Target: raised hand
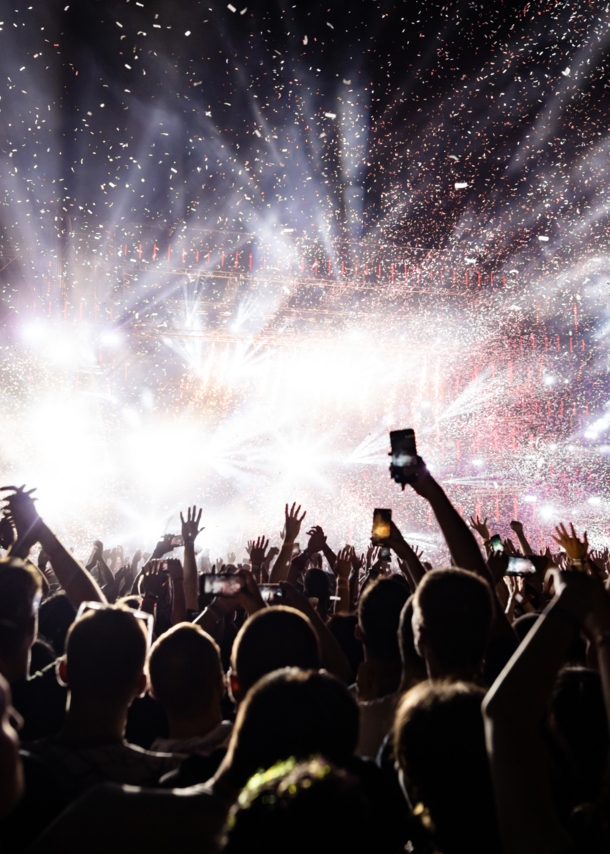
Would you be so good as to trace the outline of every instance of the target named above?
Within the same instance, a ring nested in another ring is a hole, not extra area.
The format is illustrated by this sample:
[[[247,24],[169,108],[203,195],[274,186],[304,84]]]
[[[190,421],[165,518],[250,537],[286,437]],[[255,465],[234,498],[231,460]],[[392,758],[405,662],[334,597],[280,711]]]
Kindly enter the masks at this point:
[[[336,560],[333,569],[334,574],[336,575],[338,580],[343,580],[348,581],[352,567],[352,558],[355,552],[352,546],[348,545],[338,552]]]
[[[310,539],[307,547],[307,551],[310,556],[323,550],[327,542],[327,538],[321,526],[317,525],[310,529],[307,533]]]
[[[560,523],[555,529],[556,536],[551,534],[553,540],[563,548],[572,562],[578,565],[583,563],[587,557],[588,553],[588,547],[587,532],[584,532],[583,539],[579,539],[575,531],[573,524],[570,524],[571,533],[568,532],[564,524]]]
[[[16,545],[20,553],[27,554],[32,545],[37,541],[37,530],[42,521],[34,505],[35,500],[31,495],[37,490],[33,489],[25,491],[25,484],[20,487],[11,486],[1,487],[0,491],[12,490],[13,494],[5,497],[6,505],[4,509],[4,515],[11,523],[16,530],[18,539]]]
[[[370,545],[367,550],[366,557],[366,566],[367,570],[370,570],[372,565],[376,562],[379,554],[380,548],[372,545]]]
[[[187,519],[185,520],[182,512],[180,512],[180,517],[182,525],[182,535],[184,543],[194,543],[199,533],[204,530],[203,526],[199,528],[202,514],[202,509],[201,507],[197,513],[197,508],[194,504],[191,509],[190,505],[187,510]]]
[[[164,534],[157,544],[152,555],[153,560],[161,558],[165,554],[171,551],[176,547],[172,545],[173,534]]]
[[[356,553],[355,548],[352,551],[351,560],[352,566],[355,572],[358,574],[364,565],[366,557],[364,553],[362,553],[359,555]]]
[[[412,545],[411,547],[414,553],[420,561],[423,555],[423,549],[422,549],[415,545]]]
[[[520,521],[516,520],[512,520],[510,523],[510,528],[518,535],[523,532],[523,523]]]
[[[296,505],[295,501],[290,509],[289,508],[287,503],[285,507],[285,542],[294,542],[298,536],[301,528],[301,525],[306,515],[306,511],[304,511],[300,517],[301,505]]]
[[[167,570],[172,581],[179,581],[183,580],[183,569],[181,561],[175,558],[171,558],[167,560]]]
[[[265,561],[267,557],[266,552],[269,545],[269,540],[262,536],[256,540],[248,542],[248,552],[250,556],[251,564],[255,566],[261,566]]]
[[[262,598],[257,582],[252,572],[249,570],[239,570],[238,575],[244,580],[244,585],[240,591],[235,596],[236,603],[245,609],[249,616],[267,607],[267,605]]]
[[[488,517],[485,517],[482,521],[477,514],[476,516],[470,518],[470,527],[478,533],[480,537],[484,540],[488,540],[490,537],[490,533],[487,525]]]
[[[144,568],[141,574],[139,588],[141,594],[147,597],[159,598],[162,594],[168,583],[168,574],[163,571],[163,561],[157,560],[152,560]]]

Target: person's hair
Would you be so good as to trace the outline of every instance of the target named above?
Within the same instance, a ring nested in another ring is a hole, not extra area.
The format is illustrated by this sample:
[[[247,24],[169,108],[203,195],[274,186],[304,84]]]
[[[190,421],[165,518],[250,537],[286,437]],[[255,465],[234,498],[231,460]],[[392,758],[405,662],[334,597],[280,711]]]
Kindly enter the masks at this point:
[[[484,689],[465,683],[424,682],[416,686],[406,693],[397,711],[394,726],[394,755],[404,776],[410,799],[426,825],[431,829],[434,840],[443,854],[467,851],[489,854],[500,850],[491,778],[486,748],[481,704],[485,694]]]
[[[73,695],[108,701],[128,701],[144,669],[147,650],[147,640],[142,620],[135,617],[132,611],[119,605],[88,611],[70,627],[66,640],[66,653],[68,686]]]
[[[228,818],[223,849],[226,854],[252,854],[254,840],[263,841],[266,854],[285,854],[288,848],[294,854],[336,854],[341,851],[359,854],[381,853],[376,817],[358,779],[337,768],[322,757],[315,757],[299,764],[293,759],[279,763],[263,773],[255,775],[246,785]]]
[[[34,635],[35,629],[34,599],[41,594],[42,584],[37,571],[18,558],[5,558],[0,561],[0,657],[10,658],[19,652],[27,638]]]
[[[462,667],[479,668],[490,633],[493,614],[493,604],[488,584],[472,573],[461,569],[441,569],[427,573],[416,590],[413,607],[421,616],[426,635],[426,645],[441,665],[449,668]]]
[[[304,575],[304,593],[309,598],[314,597],[318,599],[321,610],[327,611],[330,604],[330,589],[329,578],[327,574],[324,570],[317,568],[309,568]]]
[[[222,677],[222,668],[219,648],[213,639],[199,627],[188,623],[184,623],[176,626],[166,632],[156,641],[151,650],[148,666],[151,685],[155,697],[172,717],[186,719],[206,711],[214,697],[218,695],[218,690]]]
[[[321,665],[319,644],[317,636],[308,618],[295,609],[284,606],[276,606],[258,612],[248,619],[239,632],[234,642],[232,652],[232,667],[238,678],[241,691],[245,693],[250,688],[264,675],[285,667],[298,667],[305,670],[318,669]]]
[[[591,802],[598,798],[602,785],[610,747],[608,724],[600,676],[592,670],[582,667],[566,667],[558,674],[550,701],[550,717],[551,729],[569,766],[571,795],[576,797],[570,808],[586,801]]]
[[[241,788],[253,773],[293,756],[300,760],[304,760],[319,752],[338,765],[346,763],[353,754],[358,740],[359,714],[357,703],[342,683],[335,677],[325,672],[303,670],[296,668],[286,668],[264,676],[248,694],[238,712],[228,751],[231,782]]]
[[[65,591],[61,590],[54,593],[42,602],[39,612],[39,634],[44,636],[52,644],[57,656],[61,656],[64,650],[66,635],[76,616],[76,610],[67,597]]]
[[[363,644],[370,656],[386,661],[400,661],[400,654],[398,640],[398,631],[401,612],[409,596],[409,587],[396,576],[380,579],[366,588],[358,603],[358,618],[363,637]]]
[[[427,678],[425,662],[419,654],[415,646],[412,623],[414,596],[412,595],[407,600],[401,612],[400,617],[398,633],[398,640],[401,659],[404,671],[412,675],[414,679],[423,680]]]

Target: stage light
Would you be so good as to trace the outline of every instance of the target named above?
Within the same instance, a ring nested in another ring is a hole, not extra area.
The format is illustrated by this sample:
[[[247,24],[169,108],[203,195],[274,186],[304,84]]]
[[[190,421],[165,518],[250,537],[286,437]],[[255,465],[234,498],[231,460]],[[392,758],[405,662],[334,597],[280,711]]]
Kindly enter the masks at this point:
[[[100,343],[109,348],[116,348],[120,346],[123,340],[121,335],[116,329],[109,329],[103,331],[100,335]]]

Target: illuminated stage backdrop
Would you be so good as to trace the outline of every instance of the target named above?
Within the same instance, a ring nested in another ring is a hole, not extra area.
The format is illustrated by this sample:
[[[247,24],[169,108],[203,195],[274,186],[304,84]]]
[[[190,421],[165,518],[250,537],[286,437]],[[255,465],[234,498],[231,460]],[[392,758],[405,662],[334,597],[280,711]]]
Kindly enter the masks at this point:
[[[178,530],[178,510],[193,502],[203,505],[206,530],[202,544],[216,554],[241,547],[260,532],[279,538],[284,503],[296,500],[308,508],[307,522],[323,524],[335,546],[346,540],[365,548],[373,506],[392,506],[397,523],[434,558],[444,559],[436,527],[423,502],[411,492],[401,493],[387,475],[388,430],[408,426],[416,429],[419,450],[464,514],[490,515],[494,527],[507,534],[510,518],[522,518],[538,547],[547,542],[551,526],[563,518],[588,528],[593,542],[606,542],[603,508],[608,498],[604,415],[606,354],[595,335],[607,306],[604,289],[595,284],[604,276],[604,252],[594,246],[580,280],[561,280],[562,258],[522,258],[489,270],[481,259],[389,243],[315,245],[285,230],[271,246],[248,234],[180,228],[171,233],[136,226],[113,232],[70,233],[49,260],[44,291],[20,288],[15,346],[5,360],[1,464],[4,478],[39,486],[43,511],[84,554],[88,537],[100,535],[109,544],[148,545],[164,530]],[[14,247],[14,262],[28,281],[28,247]]]

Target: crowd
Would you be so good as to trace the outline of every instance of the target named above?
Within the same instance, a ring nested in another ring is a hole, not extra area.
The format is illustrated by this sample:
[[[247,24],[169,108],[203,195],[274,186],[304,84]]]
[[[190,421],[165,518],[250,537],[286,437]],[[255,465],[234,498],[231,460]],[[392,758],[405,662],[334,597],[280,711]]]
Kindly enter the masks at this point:
[[[572,527],[557,526],[552,547],[535,555],[520,521],[510,522],[516,540],[500,538],[478,517],[466,522],[417,456],[402,501],[426,500],[438,523],[450,554],[450,567],[433,567],[392,522],[382,551],[373,546],[361,556],[349,544],[334,551],[321,526],[309,527],[305,551],[294,549],[307,515],[297,505],[286,506],[283,542],[275,549],[264,536],[247,543],[248,560],[214,563],[196,548],[203,514],[192,506],[182,516],[181,536],[163,535],[152,553],[125,554],[95,541],[87,566],[80,564],[38,515],[32,490],[6,486],[0,543],[7,553],[0,564],[0,843],[5,852],[225,852],[392,854],[407,851],[417,854],[555,854],[610,851],[608,772],[610,693],[610,610],[608,553],[593,552]]]

